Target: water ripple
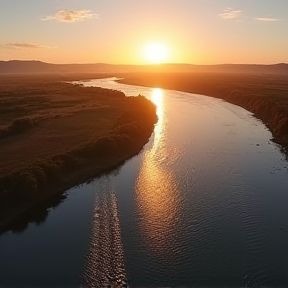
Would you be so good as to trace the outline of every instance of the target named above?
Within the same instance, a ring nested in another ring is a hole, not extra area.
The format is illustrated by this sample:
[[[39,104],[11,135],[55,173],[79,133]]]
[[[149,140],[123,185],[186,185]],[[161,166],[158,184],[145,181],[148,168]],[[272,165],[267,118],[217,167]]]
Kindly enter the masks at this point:
[[[121,236],[121,231],[118,213],[118,206],[116,196],[108,178],[103,178],[99,180],[98,186],[99,185],[95,201],[95,205],[88,251],[87,252],[84,261],[84,266],[81,277],[84,287],[94,288],[107,287],[119,287],[117,288],[127,287],[127,279],[124,262],[124,254]]]

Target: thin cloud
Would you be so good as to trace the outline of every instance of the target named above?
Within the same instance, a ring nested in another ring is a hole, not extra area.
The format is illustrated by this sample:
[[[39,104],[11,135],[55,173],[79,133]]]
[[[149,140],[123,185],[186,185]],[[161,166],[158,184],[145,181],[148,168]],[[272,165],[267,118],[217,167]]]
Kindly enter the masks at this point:
[[[67,11],[61,10],[63,11],[59,11],[53,15],[47,16],[41,19],[41,20],[46,21],[52,20],[62,22],[71,22],[82,21],[98,17],[98,15],[94,13],[90,10],[73,10]]]
[[[56,47],[52,47],[38,44],[30,43],[8,43],[0,46],[3,47],[8,48],[25,49],[37,49],[50,48],[54,48]]]
[[[273,22],[282,21],[282,19],[275,18],[261,17],[257,17],[255,18],[254,19],[254,20],[266,22]]]
[[[226,20],[237,19],[242,16],[242,12],[243,12],[242,10],[238,10],[230,8],[226,8],[223,12],[224,13],[219,14],[218,16],[221,18]]]

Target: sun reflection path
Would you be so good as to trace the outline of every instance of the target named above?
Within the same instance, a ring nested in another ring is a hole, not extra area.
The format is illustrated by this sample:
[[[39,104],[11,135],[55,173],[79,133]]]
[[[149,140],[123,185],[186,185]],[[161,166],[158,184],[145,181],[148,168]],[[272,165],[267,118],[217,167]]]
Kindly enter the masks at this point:
[[[166,119],[165,115],[163,99],[163,90],[159,88],[154,88],[150,99],[157,107],[157,111],[158,121],[154,130],[154,140],[152,150],[151,152],[155,153],[159,147],[161,143],[161,139],[163,138],[164,128],[164,120]]]
[[[165,163],[166,159],[169,157],[166,145],[167,139],[166,130],[167,124],[164,100],[163,90],[155,87],[150,98],[157,106],[158,123],[154,131],[154,141],[151,149],[145,152],[143,161],[136,183],[136,199],[138,208],[141,215],[141,229],[144,239],[155,253],[163,252],[167,247],[168,243],[171,239],[171,232],[173,235],[173,229],[175,222],[177,222],[179,194],[177,184],[174,179],[174,174]]]

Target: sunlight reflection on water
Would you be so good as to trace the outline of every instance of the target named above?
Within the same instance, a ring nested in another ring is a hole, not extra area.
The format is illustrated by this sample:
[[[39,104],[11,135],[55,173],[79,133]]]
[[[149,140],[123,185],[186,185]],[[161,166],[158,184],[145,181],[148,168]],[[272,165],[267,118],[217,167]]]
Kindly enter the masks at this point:
[[[157,253],[165,251],[170,240],[169,235],[174,226],[177,221],[178,206],[177,201],[179,193],[175,179],[172,171],[164,167],[162,159],[168,158],[168,152],[164,144],[167,141],[165,132],[167,123],[166,120],[166,113],[163,98],[163,90],[155,87],[152,92],[151,99],[157,106],[158,122],[154,131],[154,140],[151,149],[145,151],[142,164],[136,182],[135,193],[136,191],[136,201],[138,205],[139,211],[142,217],[140,226],[147,243],[153,252]]]
[[[130,287],[288,287],[287,269],[288,199],[287,162],[277,147],[270,140],[271,134],[264,125],[245,110],[217,99],[181,92],[118,84],[111,79],[92,80],[81,84],[122,90],[127,96],[144,95],[157,105],[158,122],[153,135],[140,154],[127,162],[105,182],[95,180],[89,184],[72,189],[64,203],[55,209],[41,226],[30,225],[22,235],[6,234],[0,238],[0,286],[15,287],[52,287],[75,287],[79,281],[77,275],[88,240],[94,195],[103,209],[103,217],[92,220],[92,229],[102,224],[103,230],[95,235],[94,240],[107,255],[99,260],[102,268],[106,267],[103,259],[109,259],[109,255],[124,256],[125,269]],[[98,261],[99,252],[96,248],[88,268],[92,269],[88,277],[98,274],[103,270],[95,270],[94,262]],[[123,262],[121,257],[117,264]]]
[[[162,136],[163,131],[164,133],[164,122],[166,115],[165,115],[163,99],[163,90],[159,88],[154,88],[152,92],[151,99],[151,100],[157,107],[157,111],[158,121],[154,130],[154,136],[153,151],[156,151],[160,143]]]

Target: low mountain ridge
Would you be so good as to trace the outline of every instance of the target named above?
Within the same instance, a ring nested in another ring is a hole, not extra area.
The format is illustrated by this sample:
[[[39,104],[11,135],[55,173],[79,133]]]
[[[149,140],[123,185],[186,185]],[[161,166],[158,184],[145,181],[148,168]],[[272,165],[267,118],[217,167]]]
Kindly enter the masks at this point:
[[[125,73],[148,72],[187,73],[242,73],[265,74],[284,74],[288,75],[288,63],[281,63],[268,65],[258,64],[231,64],[209,65],[178,64],[143,65],[120,65],[100,63],[90,64],[55,64],[32,60],[25,61],[21,60],[11,60],[7,61],[0,61],[0,74],[59,74],[82,73]]]

